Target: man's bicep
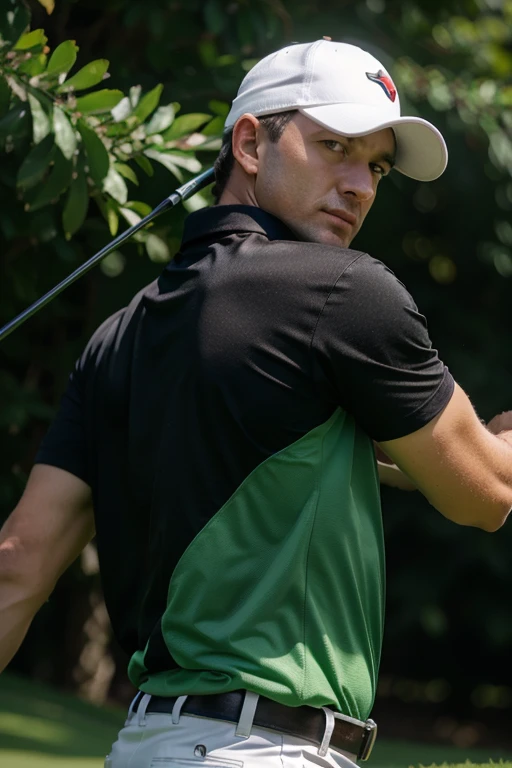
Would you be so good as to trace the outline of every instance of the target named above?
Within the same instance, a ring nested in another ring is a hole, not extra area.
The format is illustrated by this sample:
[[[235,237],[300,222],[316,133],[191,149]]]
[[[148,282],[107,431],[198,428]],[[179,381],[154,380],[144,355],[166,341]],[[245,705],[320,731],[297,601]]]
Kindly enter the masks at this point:
[[[58,578],[75,559],[95,534],[91,488],[82,480],[61,468],[37,463],[33,468],[21,499],[0,532],[0,546],[11,551],[13,571],[20,571],[20,576],[32,582],[43,592],[50,592]]]
[[[495,439],[486,429],[479,420],[468,398],[459,386],[455,385],[454,393],[442,411],[422,428],[404,437],[379,443],[384,451],[417,486],[435,508],[448,518],[460,524],[479,527],[488,530],[495,530],[501,523],[512,503],[510,488],[499,478],[493,457],[497,458]]]

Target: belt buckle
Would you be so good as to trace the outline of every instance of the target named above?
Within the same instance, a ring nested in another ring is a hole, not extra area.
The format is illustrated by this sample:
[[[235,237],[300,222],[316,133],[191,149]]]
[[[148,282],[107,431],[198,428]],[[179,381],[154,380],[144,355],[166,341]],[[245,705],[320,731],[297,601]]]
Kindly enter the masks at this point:
[[[363,761],[367,761],[370,756],[376,740],[377,734],[377,724],[372,719],[368,719],[365,724],[361,741],[361,745],[357,759]]]

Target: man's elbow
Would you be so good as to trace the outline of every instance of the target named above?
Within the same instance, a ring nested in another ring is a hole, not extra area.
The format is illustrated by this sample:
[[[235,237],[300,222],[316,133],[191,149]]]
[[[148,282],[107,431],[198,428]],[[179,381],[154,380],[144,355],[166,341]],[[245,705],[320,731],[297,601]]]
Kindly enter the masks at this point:
[[[449,520],[459,525],[478,528],[489,533],[498,531],[505,523],[512,509],[512,490],[506,484],[500,482],[481,487],[461,488],[455,493],[439,492],[440,488],[435,490],[438,492],[429,493],[422,489],[424,494],[433,507]]]
[[[505,523],[511,510],[510,511],[510,507],[505,514],[496,515],[492,516],[490,515],[477,525],[480,529],[490,533],[498,531]]]
[[[498,482],[495,487],[495,492],[482,515],[482,520],[479,527],[486,532],[496,532],[504,525],[512,509],[512,490],[508,483]]]
[[[470,507],[467,505],[460,507],[452,506],[447,509],[438,509],[444,516],[459,525],[477,528],[486,532],[491,533],[498,531],[505,523],[511,510],[511,504],[494,503],[492,504],[483,504]]]

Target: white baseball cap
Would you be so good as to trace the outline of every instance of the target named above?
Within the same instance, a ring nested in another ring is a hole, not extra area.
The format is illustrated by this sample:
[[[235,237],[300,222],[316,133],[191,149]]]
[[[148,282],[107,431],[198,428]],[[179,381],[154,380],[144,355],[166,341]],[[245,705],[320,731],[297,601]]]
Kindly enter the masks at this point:
[[[393,129],[397,143],[396,170],[419,181],[431,181],[439,177],[446,168],[448,156],[446,144],[440,132],[429,121],[413,116],[401,116],[398,93],[391,78],[381,63],[373,56],[357,46],[323,39],[308,44],[292,44],[263,58],[251,69],[243,80],[225,123],[225,130],[230,129],[241,115],[248,112],[256,117],[296,109],[317,123],[334,132],[349,137],[363,136],[388,127]]]

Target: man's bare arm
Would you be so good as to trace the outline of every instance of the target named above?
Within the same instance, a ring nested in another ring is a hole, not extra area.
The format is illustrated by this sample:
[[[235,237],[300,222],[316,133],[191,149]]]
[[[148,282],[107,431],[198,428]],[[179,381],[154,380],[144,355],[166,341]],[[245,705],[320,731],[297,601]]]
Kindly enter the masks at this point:
[[[408,491],[417,490],[417,487],[393,461],[387,456],[379,445],[374,442],[374,448],[377,461],[377,466],[380,484]]]
[[[480,422],[469,400],[460,387],[456,384],[454,393],[449,403],[439,415],[423,428],[402,438],[381,443],[382,449],[412,480],[435,508],[450,520],[462,525],[472,526],[493,532],[503,525],[512,507],[512,445],[507,442],[512,435],[505,432],[497,437]]]
[[[0,672],[4,669],[19,648],[35,614],[50,595],[59,577],[76,558],[95,534],[91,492],[89,486],[77,477],[59,468],[39,464],[34,466],[22,498],[0,531]]]
[[[409,491],[417,490],[417,486],[402,472],[397,465],[384,463],[380,461],[377,461],[377,466],[380,484],[384,485],[402,490]]]

